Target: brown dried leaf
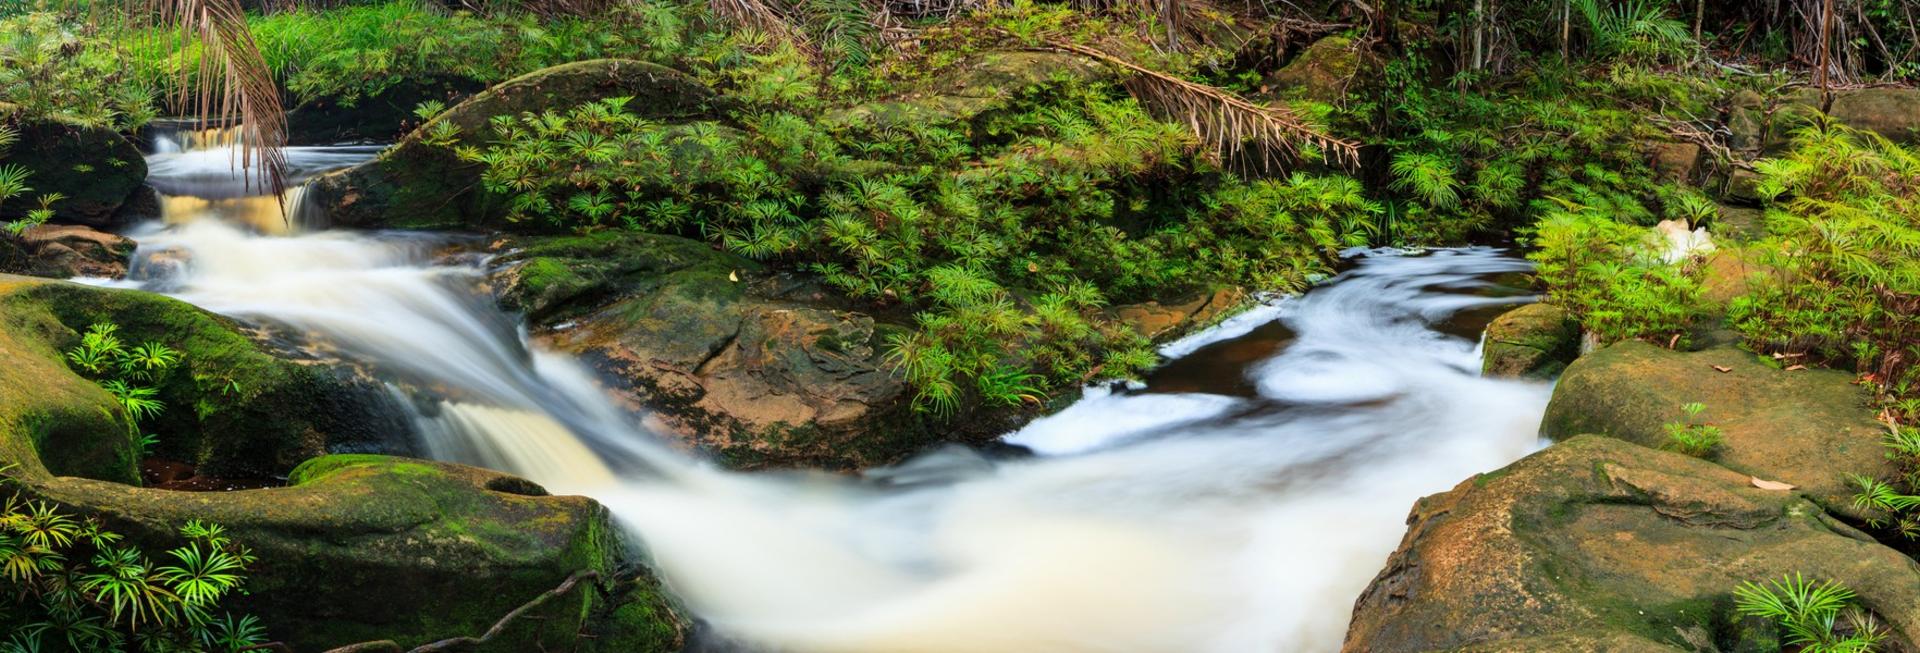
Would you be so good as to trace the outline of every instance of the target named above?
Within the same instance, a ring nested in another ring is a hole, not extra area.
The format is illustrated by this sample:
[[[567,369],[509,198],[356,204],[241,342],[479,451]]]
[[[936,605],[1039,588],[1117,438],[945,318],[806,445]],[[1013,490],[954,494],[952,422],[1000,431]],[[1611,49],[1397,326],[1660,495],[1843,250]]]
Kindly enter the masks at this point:
[[[1796,486],[1783,482],[1761,479],[1757,477],[1750,477],[1750,481],[1753,486],[1760,489],[1774,491],[1782,491],[1793,490]]]
[[[1731,371],[1732,367],[1717,365],[1710,366],[1718,372],[1723,373],[1727,373]]]

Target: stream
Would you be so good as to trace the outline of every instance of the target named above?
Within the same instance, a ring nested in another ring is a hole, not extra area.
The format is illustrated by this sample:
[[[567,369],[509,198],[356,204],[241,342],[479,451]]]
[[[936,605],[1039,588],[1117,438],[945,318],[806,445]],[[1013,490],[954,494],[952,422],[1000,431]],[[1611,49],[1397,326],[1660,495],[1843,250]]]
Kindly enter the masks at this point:
[[[1477,339],[1491,315],[1525,301],[1526,262],[1494,248],[1349,251],[1344,271],[1298,297],[1275,299],[1161,350],[1170,361],[1142,383],[1093,385],[1079,402],[1003,438],[1033,455],[988,457],[956,445],[857,478],[811,472],[737,473],[669,448],[608,398],[582,363],[532,344],[518,318],[500,311],[481,288],[488,262],[445,235],[307,230],[282,216],[280,202],[245,190],[220,139],[173,138],[199,147],[158,148],[150,160],[154,185],[166,193],[165,218],[129,233],[141,243],[127,286],[160,291],[234,318],[288,328],[388,378],[425,455],[519,473],[559,493],[586,494],[605,503],[642,544],[662,579],[704,623],[696,650],[841,652],[1104,651],[1337,651],[1355,599],[1400,540],[1412,502],[1535,451],[1547,385],[1480,378]],[[377,147],[289,148],[303,176],[366,159]]]

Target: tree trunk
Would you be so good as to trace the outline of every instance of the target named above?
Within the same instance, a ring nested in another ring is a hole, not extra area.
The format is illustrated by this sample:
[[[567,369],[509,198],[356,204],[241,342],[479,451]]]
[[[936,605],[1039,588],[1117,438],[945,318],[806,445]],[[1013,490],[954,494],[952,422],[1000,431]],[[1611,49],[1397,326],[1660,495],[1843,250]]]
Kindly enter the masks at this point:
[[[1706,8],[1706,4],[1705,0],[1696,0],[1696,7],[1695,18],[1693,26],[1693,37],[1696,43],[1701,41],[1703,34],[1703,26]]]
[[[1474,30],[1473,43],[1472,70],[1479,71],[1485,66],[1485,57],[1484,53],[1486,24],[1484,18],[1485,0],[1474,0],[1473,17]]]
[[[1830,59],[1830,27],[1833,11],[1833,0],[1822,0],[1822,7],[1819,20],[1818,53],[1818,67],[1816,73],[1816,82],[1820,91],[1820,102],[1822,110],[1829,106],[1830,98],[1830,81],[1829,77]]]
[[[1563,61],[1569,59],[1570,55],[1570,24],[1571,0],[1562,0],[1561,23],[1561,53]]]

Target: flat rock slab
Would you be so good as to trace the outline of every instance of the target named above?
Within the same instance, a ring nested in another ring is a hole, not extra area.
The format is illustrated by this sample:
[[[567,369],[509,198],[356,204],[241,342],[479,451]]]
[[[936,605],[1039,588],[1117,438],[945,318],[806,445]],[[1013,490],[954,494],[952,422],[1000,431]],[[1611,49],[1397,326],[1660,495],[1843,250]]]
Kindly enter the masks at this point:
[[[1851,506],[1856,489],[1847,478],[1853,474],[1877,476],[1887,468],[1881,443],[1886,427],[1874,420],[1866,395],[1846,372],[1830,370],[1783,370],[1764,363],[1754,354],[1731,347],[1717,347],[1697,352],[1676,352],[1639,342],[1625,342],[1600,349],[1573,362],[1561,378],[1543,420],[1542,435],[1557,440],[1584,434],[1601,434],[1656,448],[1668,442],[1664,424],[1685,420],[1682,406],[1694,401],[1707,405],[1698,420],[1721,428],[1726,438],[1710,460],[1737,471],[1798,486],[1800,492],[1829,511],[1856,519],[1868,516]]]
[[[1775,580],[1789,573],[1846,584],[1891,632],[1892,650],[1909,650],[1920,627],[1920,564],[1839,522],[1795,493],[1752,488],[1748,475],[1678,454],[1652,450],[1612,438],[1584,436],[1567,440],[1500,470],[1467,480],[1449,492],[1423,499],[1414,507],[1403,543],[1357,602],[1345,652],[1400,653],[1431,651],[1781,651],[1777,633],[1767,623],[1741,618],[1734,610],[1733,590],[1742,582]]]

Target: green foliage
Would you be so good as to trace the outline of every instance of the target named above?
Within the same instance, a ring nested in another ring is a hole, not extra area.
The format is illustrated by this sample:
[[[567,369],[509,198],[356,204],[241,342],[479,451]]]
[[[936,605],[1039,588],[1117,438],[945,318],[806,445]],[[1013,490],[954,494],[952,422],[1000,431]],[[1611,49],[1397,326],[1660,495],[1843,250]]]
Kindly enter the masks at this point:
[[[1913,488],[1920,488],[1920,429],[1888,421],[1888,432],[1883,441],[1893,472],[1891,480],[1883,480],[1866,476],[1855,475],[1850,479],[1860,490],[1854,497],[1853,506],[1876,513],[1868,524],[1875,528],[1890,530],[1910,539],[1920,539],[1920,498]]]
[[[6,578],[8,591],[0,594],[0,628],[9,634],[0,643],[0,653],[37,653],[42,651],[223,653],[239,651],[266,642],[265,630],[255,617],[226,612],[221,604],[243,590],[245,572],[255,560],[247,548],[234,542],[217,526],[191,521],[177,530],[186,543],[155,556],[127,542],[121,534],[105,529],[99,519],[70,517],[50,503],[29,500],[12,491],[0,506],[0,577]]]
[[[155,116],[150,86],[128,72],[133,62],[128,53],[90,24],[71,22],[51,13],[30,13],[12,17],[0,17],[0,100],[17,106],[17,110],[30,118],[53,118],[119,130],[134,130]]]
[[[1704,458],[1710,456],[1723,440],[1723,432],[1715,426],[1698,422],[1698,417],[1707,407],[1702,403],[1694,402],[1683,405],[1682,410],[1685,416],[1682,421],[1665,423],[1664,428],[1669,439],[1663,448],[1695,457]]]
[[[722,88],[745,108],[734,123],[659,124],[636,116],[617,98],[560,111],[500,117],[482,134],[449,144],[461,158],[484,166],[482,186],[500,197],[509,219],[577,230],[621,228],[699,236],[740,255],[808,269],[849,295],[878,304],[904,304],[919,311],[916,332],[894,338],[893,360],[918,389],[922,408],[945,414],[968,402],[1035,403],[1049,389],[1080,382],[1096,372],[1123,376],[1154,359],[1136,335],[1107,321],[1099,309],[1110,298],[1131,302],[1223,283],[1293,291],[1325,271],[1331,253],[1377,234],[1378,207],[1352,178],[1303,175],[1245,182],[1205,163],[1186,129],[1154,119],[1126,94],[1108,85],[1074,81],[1022,91],[1010,107],[961,125],[947,120],[841,119],[820,94],[817,73],[788,48],[742,58]]]
[[[150,342],[129,346],[119,339],[117,324],[99,323],[91,326],[83,335],[79,344],[66,352],[66,359],[71,367],[95,380],[114,397],[129,420],[129,427],[139,443],[143,454],[155,443],[154,437],[140,432],[139,423],[156,417],[165,409],[156,389],[182,361],[182,353],[158,342]]]
[[[1589,207],[1572,206],[1546,214],[1537,228],[1532,244],[1537,248],[1527,256],[1536,263],[1538,278],[1547,286],[1549,299],[1573,312],[1586,330],[1605,342],[1627,339],[1646,339],[1665,346],[1683,339],[1698,311],[1700,288],[1696,273],[1685,265],[1670,265],[1660,259],[1664,244],[1649,229],[1622,224]]]
[[[1585,22],[1594,52],[1601,57],[1614,57],[1642,63],[1652,63],[1686,60],[1698,52],[1699,44],[1694,41],[1686,24],[1667,15],[1665,3],[1657,0],[1569,0]]]
[[[1768,237],[1749,249],[1768,272],[1755,278],[1747,295],[1735,300],[1730,310],[1731,321],[1753,346],[1763,351],[1811,355],[1816,359],[1854,367],[1875,393],[1890,403],[1920,398],[1920,160],[1920,156],[1880,137],[1821,120],[1797,134],[1794,149],[1783,157],[1759,162],[1761,192],[1777,199],[1767,215]]]
[[[1735,589],[1737,610],[1742,614],[1771,620],[1781,628],[1787,643],[1804,653],[1866,653],[1879,650],[1888,633],[1869,612],[1855,605],[1856,596],[1853,591],[1834,581],[1815,583],[1796,573],[1763,584],[1747,582]]]
[[[483,16],[445,11],[436,4],[422,0],[394,0],[318,11],[295,4],[293,9],[249,18],[249,28],[269,68],[297,104],[325,98],[349,107],[405,81],[456,77],[491,84],[552,65],[588,59],[614,57],[666,61],[683,38],[684,23],[674,7],[649,3],[620,3],[595,18],[555,17],[544,19],[532,15],[501,12]],[[137,77],[156,89],[191,80],[199,69],[201,44],[180,42],[177,32],[142,31],[129,35]]]

